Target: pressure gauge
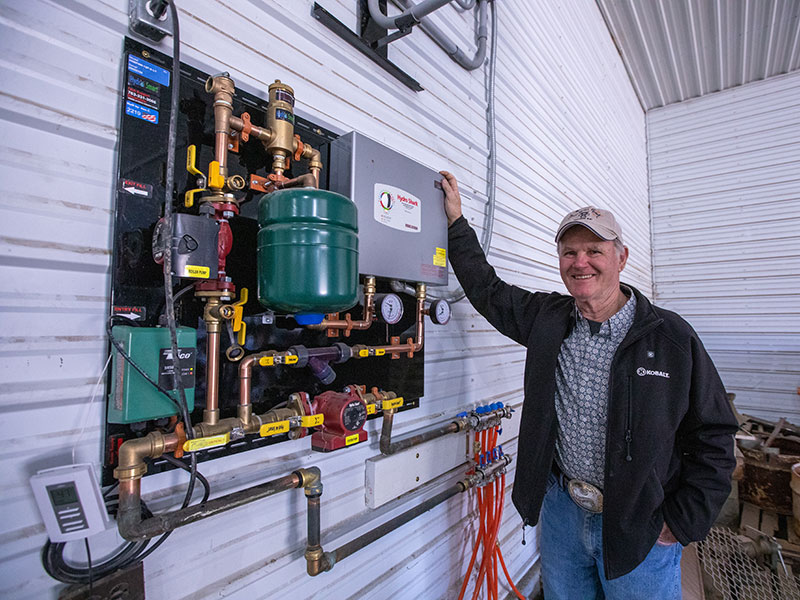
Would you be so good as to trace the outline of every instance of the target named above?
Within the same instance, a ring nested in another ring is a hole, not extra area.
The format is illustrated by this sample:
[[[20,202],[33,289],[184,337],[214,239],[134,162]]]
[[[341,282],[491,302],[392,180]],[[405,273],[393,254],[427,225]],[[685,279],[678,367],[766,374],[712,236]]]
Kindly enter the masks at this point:
[[[377,302],[381,319],[384,322],[392,325],[398,323],[401,319],[404,313],[404,308],[403,303],[400,297],[393,293],[390,293],[379,296]]]
[[[449,303],[443,299],[437,299],[431,303],[429,312],[431,319],[435,324],[444,325],[448,323],[451,317],[451,309]]]

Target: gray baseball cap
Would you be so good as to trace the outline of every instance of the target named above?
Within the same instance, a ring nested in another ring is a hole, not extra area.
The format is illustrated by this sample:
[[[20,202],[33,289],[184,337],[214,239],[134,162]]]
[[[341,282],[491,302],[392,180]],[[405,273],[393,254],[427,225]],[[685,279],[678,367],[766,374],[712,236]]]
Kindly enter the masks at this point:
[[[589,206],[573,211],[566,215],[559,226],[554,240],[558,242],[566,231],[566,230],[575,225],[580,225],[585,227],[602,239],[608,241],[612,241],[618,239],[622,242],[621,228],[614,216],[610,211]]]

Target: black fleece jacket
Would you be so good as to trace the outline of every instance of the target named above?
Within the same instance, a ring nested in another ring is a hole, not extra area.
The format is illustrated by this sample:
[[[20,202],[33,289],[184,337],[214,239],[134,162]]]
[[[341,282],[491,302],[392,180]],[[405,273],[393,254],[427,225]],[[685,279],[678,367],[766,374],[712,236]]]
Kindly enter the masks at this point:
[[[658,537],[664,520],[682,545],[704,538],[728,495],[734,466],[733,439],[737,426],[718,373],[693,328],[676,314],[653,305],[638,291],[630,286],[638,301],[633,325],[617,350],[611,366],[606,443],[603,538],[605,576],[610,580],[630,572],[644,559]],[[574,324],[575,304],[573,297],[557,293],[533,293],[503,282],[487,262],[472,228],[462,216],[449,227],[449,253],[452,266],[471,304],[501,333],[527,347],[519,447],[512,499],[525,524],[536,525],[554,456],[557,426],[554,398],[557,359],[562,343]]]

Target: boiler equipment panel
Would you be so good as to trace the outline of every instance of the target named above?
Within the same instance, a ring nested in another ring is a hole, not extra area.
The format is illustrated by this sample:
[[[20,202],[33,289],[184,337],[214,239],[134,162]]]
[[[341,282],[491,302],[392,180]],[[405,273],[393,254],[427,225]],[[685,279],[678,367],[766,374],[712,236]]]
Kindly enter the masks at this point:
[[[358,207],[359,244],[361,248],[370,248],[359,255],[359,270],[361,274],[435,285],[446,285],[448,281],[447,264],[447,222],[443,207],[443,195],[440,184],[441,174],[357,132],[351,132],[330,143],[330,189],[352,199]]]

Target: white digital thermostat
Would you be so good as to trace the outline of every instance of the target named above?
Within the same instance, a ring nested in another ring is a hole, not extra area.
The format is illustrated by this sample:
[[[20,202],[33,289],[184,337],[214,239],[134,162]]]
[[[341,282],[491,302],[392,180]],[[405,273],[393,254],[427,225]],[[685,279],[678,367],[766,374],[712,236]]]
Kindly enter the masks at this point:
[[[108,527],[109,517],[92,466],[88,464],[81,464],[53,468],[41,471],[31,477],[30,482],[49,537],[52,542],[65,542],[78,539],[82,539],[103,531]]]

